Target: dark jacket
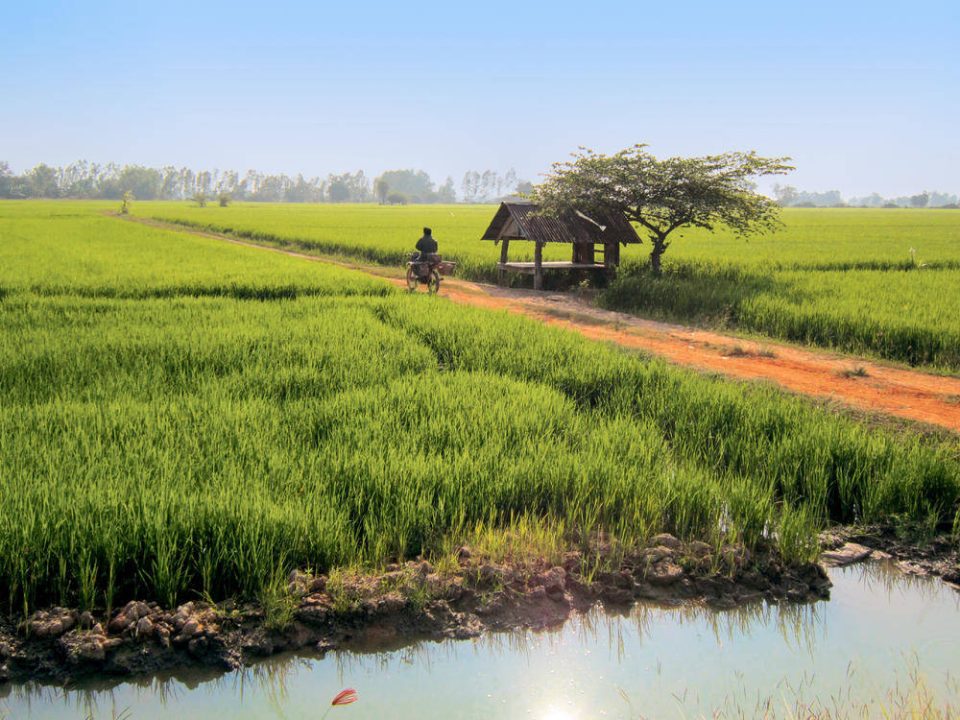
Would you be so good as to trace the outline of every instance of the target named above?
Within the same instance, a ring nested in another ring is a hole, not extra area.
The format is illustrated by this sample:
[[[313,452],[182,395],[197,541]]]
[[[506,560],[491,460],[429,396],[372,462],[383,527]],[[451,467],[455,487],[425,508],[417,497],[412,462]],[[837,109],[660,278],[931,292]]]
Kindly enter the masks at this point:
[[[438,244],[432,235],[425,235],[420,238],[416,244],[415,249],[420,252],[421,256],[424,256],[437,253],[438,248]]]

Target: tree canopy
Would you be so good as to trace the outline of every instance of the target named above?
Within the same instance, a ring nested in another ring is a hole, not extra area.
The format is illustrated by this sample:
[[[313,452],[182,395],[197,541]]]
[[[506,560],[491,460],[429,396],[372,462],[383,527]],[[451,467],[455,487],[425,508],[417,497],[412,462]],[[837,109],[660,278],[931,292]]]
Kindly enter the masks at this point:
[[[448,177],[444,183],[435,189],[435,184],[426,171],[407,169],[405,170],[388,170],[381,174],[374,182],[374,192],[380,203],[396,204],[409,202],[416,203],[456,203],[456,194],[452,178]]]
[[[763,158],[752,152],[733,152],[701,157],[673,157],[660,160],[646,150],[647,145],[639,144],[611,155],[599,154],[583,147],[570,161],[554,164],[552,172],[543,183],[533,188],[532,199],[541,205],[545,213],[556,214],[571,208],[584,212],[618,211],[645,230],[652,247],[650,256],[652,271],[660,273],[661,257],[670,244],[668,237],[676,230],[685,227],[697,227],[711,230],[718,225],[725,225],[741,235],[777,229],[780,225],[778,205],[774,200],[756,192],[753,179],[764,176],[785,174],[794,168],[788,164],[790,158]]]

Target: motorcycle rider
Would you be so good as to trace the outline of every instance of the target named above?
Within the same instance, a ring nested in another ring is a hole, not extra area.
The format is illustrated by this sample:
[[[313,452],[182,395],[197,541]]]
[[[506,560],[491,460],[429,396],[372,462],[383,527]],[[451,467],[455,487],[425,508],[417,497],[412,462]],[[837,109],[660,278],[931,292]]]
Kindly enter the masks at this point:
[[[428,261],[433,260],[438,250],[438,243],[433,237],[431,227],[423,227],[423,236],[417,241],[415,248],[419,253],[418,260],[423,261]]]

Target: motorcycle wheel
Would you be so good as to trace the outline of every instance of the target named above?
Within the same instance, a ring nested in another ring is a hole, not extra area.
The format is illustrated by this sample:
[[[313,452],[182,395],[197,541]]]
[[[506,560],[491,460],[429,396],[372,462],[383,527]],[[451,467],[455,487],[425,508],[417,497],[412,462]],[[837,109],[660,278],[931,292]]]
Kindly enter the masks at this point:
[[[435,294],[439,292],[441,280],[440,275],[437,270],[432,271],[428,280],[428,292],[431,294]]]
[[[407,269],[406,279],[407,283],[408,292],[415,292],[420,282],[414,267],[410,265]]]

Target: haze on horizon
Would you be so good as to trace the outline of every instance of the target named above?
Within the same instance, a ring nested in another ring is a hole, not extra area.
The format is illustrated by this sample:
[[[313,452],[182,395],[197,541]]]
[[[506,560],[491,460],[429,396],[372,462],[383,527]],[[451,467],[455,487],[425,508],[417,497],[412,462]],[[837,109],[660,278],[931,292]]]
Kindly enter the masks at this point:
[[[497,1],[466,7],[459,3],[197,3],[133,4],[116,2],[76,3],[42,1],[5,7],[0,24],[0,157],[19,172],[42,162],[57,166],[77,160],[279,172],[312,176],[363,168],[370,177],[390,168],[423,168],[437,181],[451,175],[458,184],[465,170],[515,168],[519,177],[535,179],[582,144],[607,153],[643,141],[659,156],[754,149],[764,155],[790,155],[799,169],[785,181],[808,190],[838,189],[846,195],[902,195],[926,189],[960,191],[960,147],[956,125],[960,103],[960,5],[942,0],[910,7],[885,2],[809,2],[799,6],[753,2],[725,3],[541,3],[518,5]]]

